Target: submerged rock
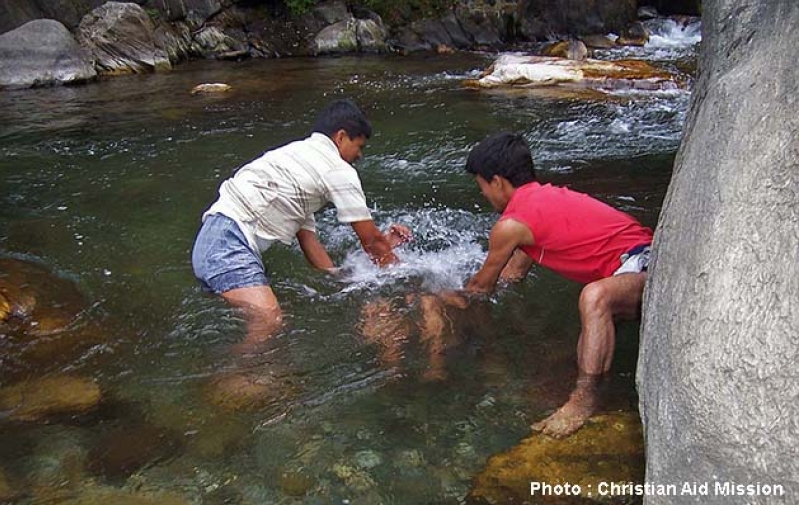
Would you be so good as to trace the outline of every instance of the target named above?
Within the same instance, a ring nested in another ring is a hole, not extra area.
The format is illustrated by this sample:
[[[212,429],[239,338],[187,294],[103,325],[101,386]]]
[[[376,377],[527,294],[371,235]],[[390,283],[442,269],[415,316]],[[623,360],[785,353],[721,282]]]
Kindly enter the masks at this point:
[[[562,58],[508,54],[500,56],[484,73],[482,78],[464,81],[465,86],[479,88],[525,87],[529,88],[557,86],[594,89],[600,91],[610,89],[632,89],[651,90],[676,89],[680,85],[676,76],[642,61],[636,60],[605,61],[590,59],[583,61],[575,61]]]
[[[138,492],[122,490],[110,487],[101,486],[87,486],[80,494],[70,499],[62,499],[57,502],[66,505],[106,505],[110,504],[119,505],[188,505],[190,502],[181,496],[174,493],[164,492],[157,493],[153,492]]]
[[[0,502],[10,501],[15,498],[19,494],[11,485],[1,467],[0,470]]]
[[[96,447],[89,452],[90,470],[111,479],[127,477],[140,468],[173,456],[181,447],[181,440],[174,432],[151,425],[126,426],[103,437]]]
[[[64,25],[55,20],[39,19],[28,23],[12,31],[0,35],[0,88],[26,88],[56,84],[72,84],[93,79],[98,75],[92,65],[91,54],[80,46]]]
[[[467,503],[484,504],[529,503],[531,496],[531,482],[542,482],[554,485],[567,483],[579,486],[585,491],[590,489],[595,497],[600,482],[643,483],[644,473],[644,454],[642,426],[636,413],[623,413],[594,416],[581,430],[567,438],[559,440],[543,435],[535,434],[508,451],[491,457],[485,468],[478,474],[467,498]],[[537,496],[535,503],[579,504],[588,502],[588,496],[557,496],[545,497]],[[630,498],[621,496],[622,501]],[[614,501],[602,500],[606,503]]]
[[[225,411],[232,412],[257,411],[274,404],[280,404],[294,397],[297,393],[297,389],[292,383],[289,377],[265,370],[258,372],[231,373],[215,377],[206,387],[206,399],[212,404]]]
[[[101,393],[99,386],[91,380],[86,378],[67,376],[54,376],[26,381],[0,389],[0,411],[5,412],[12,421],[38,421],[53,416],[68,414],[79,414],[87,412],[93,409],[100,403]]]
[[[84,297],[72,282],[54,275],[46,269],[34,263],[8,258],[0,258],[0,337],[0,353],[3,357],[4,381],[10,381],[50,372],[79,358],[83,352],[107,339],[102,329],[86,312],[88,305]]]
[[[223,93],[231,90],[233,86],[223,83],[203,83],[205,84],[200,84],[194,87],[190,92],[192,94]]]

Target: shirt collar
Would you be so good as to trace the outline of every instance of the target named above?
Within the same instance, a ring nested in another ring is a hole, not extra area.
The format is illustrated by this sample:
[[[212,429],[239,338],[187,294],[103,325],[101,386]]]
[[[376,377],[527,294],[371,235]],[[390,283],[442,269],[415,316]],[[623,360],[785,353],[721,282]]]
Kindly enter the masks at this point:
[[[331,155],[334,155],[340,158],[340,154],[336,145],[331,138],[322,133],[318,132],[313,132],[308,138],[310,141],[315,143],[324,148],[331,150]]]

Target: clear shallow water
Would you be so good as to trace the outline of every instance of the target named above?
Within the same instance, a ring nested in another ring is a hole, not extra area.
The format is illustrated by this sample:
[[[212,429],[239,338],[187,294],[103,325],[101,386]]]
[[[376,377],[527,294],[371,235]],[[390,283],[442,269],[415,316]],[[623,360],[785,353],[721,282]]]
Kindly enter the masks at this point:
[[[459,83],[491,63],[493,54],[460,54],[450,57],[374,57],[187,64],[168,74],[118,78],[87,86],[0,94],[0,254],[37,261],[77,285],[91,307],[89,314],[104,329],[105,341],[55,364],[0,375],[0,386],[24,377],[64,371],[97,379],[104,392],[103,406],[93,415],[49,425],[7,424],[0,429],[0,467],[25,489],[21,503],[62,502],[98,486],[174,492],[197,503],[459,503],[488,456],[511,446],[529,433],[529,424],[564,402],[573,383],[579,287],[540,269],[467,314],[451,312],[445,337],[437,341],[425,338],[417,304],[406,295],[461,286],[484,258],[487,232],[496,218],[462,168],[470,147],[490,133],[505,129],[523,132],[533,148],[540,179],[588,192],[655,226],[690,97],[687,91],[614,96],[598,102],[474,91]],[[378,224],[401,222],[414,229],[416,240],[399,251],[404,265],[389,271],[376,271],[359,251],[352,231],[336,223],[334,210],[325,210],[318,220],[320,237],[348,274],[340,281],[313,273],[296,248],[275,247],[264,256],[289,324],[259,356],[237,357],[229,350],[246,334],[243,319],[217,299],[201,295],[190,272],[189,253],[202,211],[214,200],[218,184],[237,167],[271,147],[304,135],[316,112],[330,99],[344,96],[354,98],[371,117],[376,131],[358,168]],[[621,326],[609,408],[635,409],[633,378],[637,345],[636,325]],[[635,56],[668,63],[693,55],[695,40],[668,45],[655,39]],[[123,446],[131,437],[139,459],[117,471],[102,448]],[[200,82],[230,82],[235,91],[219,96],[190,96],[187,91]],[[255,382],[263,393],[233,408],[222,384],[239,393]],[[369,313],[380,304],[391,304],[395,314],[379,327],[369,326]],[[677,26],[663,41],[684,36]]]

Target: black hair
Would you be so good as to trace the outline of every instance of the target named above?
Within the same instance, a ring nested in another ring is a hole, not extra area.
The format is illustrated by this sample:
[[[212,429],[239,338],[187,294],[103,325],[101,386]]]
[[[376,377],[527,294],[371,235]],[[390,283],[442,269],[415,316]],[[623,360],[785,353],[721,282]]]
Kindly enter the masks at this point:
[[[372,130],[371,124],[361,109],[353,102],[347,99],[341,99],[333,101],[329,104],[319,113],[311,131],[325,134],[331,138],[338,131],[343,129],[351,139],[362,136],[368,139],[371,136]]]
[[[533,159],[529,148],[522,135],[509,132],[501,132],[488,137],[475,146],[469,153],[465,168],[468,173],[480,176],[487,181],[491,181],[494,176],[500,176],[508,180],[513,187],[519,187],[530,182],[536,181]]]

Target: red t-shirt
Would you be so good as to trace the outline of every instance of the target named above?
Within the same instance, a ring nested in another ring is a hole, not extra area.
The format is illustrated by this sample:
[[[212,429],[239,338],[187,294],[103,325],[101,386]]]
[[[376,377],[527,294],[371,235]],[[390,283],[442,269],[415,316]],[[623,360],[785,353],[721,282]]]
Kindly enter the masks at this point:
[[[527,225],[532,232],[534,245],[521,247],[534,261],[570,279],[583,283],[588,283],[611,276],[621,265],[620,256],[641,245],[651,244],[653,235],[651,230],[643,226],[632,217],[589,196],[566,188],[532,182],[517,188],[499,220],[511,218]]]

